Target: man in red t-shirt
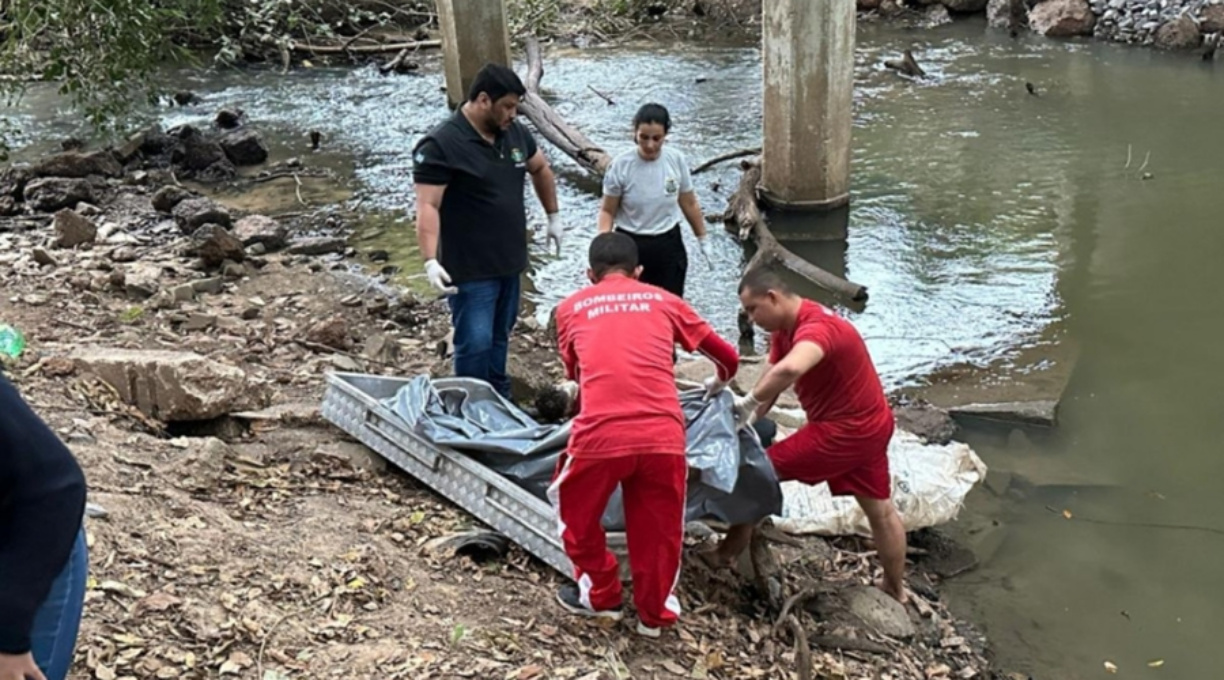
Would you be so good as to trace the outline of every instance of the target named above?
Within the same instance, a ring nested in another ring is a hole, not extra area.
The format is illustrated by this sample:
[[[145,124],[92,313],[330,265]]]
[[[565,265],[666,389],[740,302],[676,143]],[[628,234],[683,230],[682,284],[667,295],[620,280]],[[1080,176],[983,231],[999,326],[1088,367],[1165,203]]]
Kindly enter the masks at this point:
[[[641,271],[635,241],[622,233],[597,235],[590,245],[588,276],[593,284],[569,297],[556,307],[558,345],[569,379],[578,382],[578,414],[573,422],[568,446],[548,494],[556,510],[564,548],[573,565],[575,582],[559,590],[558,601],[572,613],[619,620],[622,594],[617,559],[607,548],[601,517],[616,486],[621,485],[639,634],[658,638],[661,628],[674,624],[681,610],[673,592],[679,574],[683,536],[687,473],[685,421],[675,385],[672,352],[677,342],[688,351],[699,350],[716,364],[718,375],[709,392],[720,391],[738,370],[738,354],[679,297],[636,280]]]
[[[904,527],[892,501],[887,449],[896,425],[881,384],[862,337],[849,322],[819,304],[796,296],[777,275],[761,267],[747,272],[739,285],[740,301],[754,323],[770,333],[770,368],[747,394],[735,400],[736,415],[741,425],[748,425],[768,412],[780,394],[793,385],[808,422],[788,438],[769,447],[767,452],[780,481],[795,480],[812,485],[828,482],[833,495],[854,495],[868,519],[885,574],[880,587],[897,600],[905,603],[904,574],[906,543]],[[751,536],[752,525],[732,527],[716,556],[718,560],[727,563],[745,548]]]

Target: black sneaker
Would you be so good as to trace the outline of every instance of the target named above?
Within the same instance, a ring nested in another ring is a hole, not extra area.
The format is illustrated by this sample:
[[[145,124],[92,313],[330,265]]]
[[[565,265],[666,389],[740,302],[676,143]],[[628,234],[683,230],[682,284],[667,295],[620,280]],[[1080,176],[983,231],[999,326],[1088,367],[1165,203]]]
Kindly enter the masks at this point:
[[[603,610],[594,610],[582,603],[579,589],[576,584],[569,583],[562,586],[557,593],[557,601],[568,611],[573,614],[590,618],[596,618],[614,621],[620,621],[622,617],[621,609]]]

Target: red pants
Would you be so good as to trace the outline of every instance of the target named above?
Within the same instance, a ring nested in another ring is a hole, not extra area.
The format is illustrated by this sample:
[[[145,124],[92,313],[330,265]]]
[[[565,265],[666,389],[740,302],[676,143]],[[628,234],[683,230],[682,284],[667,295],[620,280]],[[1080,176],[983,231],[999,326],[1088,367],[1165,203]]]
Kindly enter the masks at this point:
[[[679,574],[683,539],[687,465],[684,455],[642,454],[600,459],[562,457],[559,470],[547,494],[557,511],[559,527],[565,550],[573,565],[583,604],[595,610],[616,609],[623,603],[618,560],[608,548],[600,519],[617,485],[621,484],[629,556],[635,603],[641,623],[654,628],[673,625],[680,614],[680,605],[673,593]]]
[[[883,500],[890,498],[891,482],[887,452],[894,428],[891,416],[887,422],[866,432],[856,427],[848,427],[833,423],[816,422],[806,424],[789,437],[770,446],[766,451],[780,481],[799,481],[812,486],[827,481],[833,495],[851,495]]]

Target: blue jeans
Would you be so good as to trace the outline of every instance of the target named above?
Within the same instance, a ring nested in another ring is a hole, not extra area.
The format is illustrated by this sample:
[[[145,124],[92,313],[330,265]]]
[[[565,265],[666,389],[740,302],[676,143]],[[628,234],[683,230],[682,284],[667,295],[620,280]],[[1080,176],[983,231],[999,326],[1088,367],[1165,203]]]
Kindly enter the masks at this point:
[[[454,353],[454,372],[456,376],[479,379],[488,383],[504,397],[509,398],[511,385],[506,369],[510,334],[516,322],[519,309],[521,286],[520,277],[516,275],[457,284],[458,292],[448,298],[452,314]]]
[[[84,527],[78,534],[67,563],[55,580],[48,595],[36,614],[31,633],[32,654],[35,662],[48,680],[65,680],[71,665],[82,615],[88,567],[88,555]]]

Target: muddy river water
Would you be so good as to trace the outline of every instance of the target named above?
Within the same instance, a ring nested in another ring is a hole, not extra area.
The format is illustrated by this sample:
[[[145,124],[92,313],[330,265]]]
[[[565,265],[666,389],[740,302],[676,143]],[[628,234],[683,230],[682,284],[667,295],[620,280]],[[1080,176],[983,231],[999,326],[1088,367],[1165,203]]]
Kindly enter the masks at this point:
[[[1191,57],[1106,45],[984,33],[984,23],[965,22],[926,33],[860,26],[855,109],[853,191],[848,243],[794,245],[797,251],[870,287],[867,307],[849,312],[864,334],[889,387],[920,386],[935,373],[989,376],[995,398],[1026,399],[1052,388],[1028,376],[1050,372],[1062,401],[1059,426],[1052,431],[970,430],[966,436],[1002,481],[974,491],[959,525],[990,526],[990,540],[977,542],[982,565],[949,586],[956,607],[985,627],[1005,664],[1043,678],[1101,678],[1106,660],[1128,677],[1220,678],[1224,624],[1224,493],[1224,414],[1221,404],[1224,316],[1224,71]],[[221,103],[238,102],[271,138],[276,156],[306,155],[305,130],[320,129],[333,155],[307,157],[308,163],[329,163],[349,177],[363,210],[400,211],[410,207],[411,142],[446,113],[438,61],[430,55],[418,75],[383,78],[371,69],[307,69],[285,76],[276,73],[184,72],[176,77],[206,98],[207,107],[173,110],[167,122],[203,122]],[[754,47],[648,45],[634,48],[549,50],[544,85],[560,113],[613,152],[627,147],[631,115],[638,104],[656,100],[670,107],[676,124],[671,140],[695,161],[760,142],[760,58]],[[536,248],[532,294],[540,312],[584,281],[583,253],[595,223],[598,187],[568,160],[553,152],[571,236],[560,259]],[[694,258],[688,283],[694,305],[734,338],[734,288],[742,249],[717,226],[712,226],[717,263],[711,271]],[[35,89],[16,113],[25,140],[44,147],[74,130],[60,102]],[[384,217],[370,243],[415,268],[409,225]],[[739,172],[730,164],[698,177],[698,192],[707,210],[720,212]],[[879,63],[910,46],[931,77],[913,83],[884,70]],[[608,105],[591,87],[616,101]]]

